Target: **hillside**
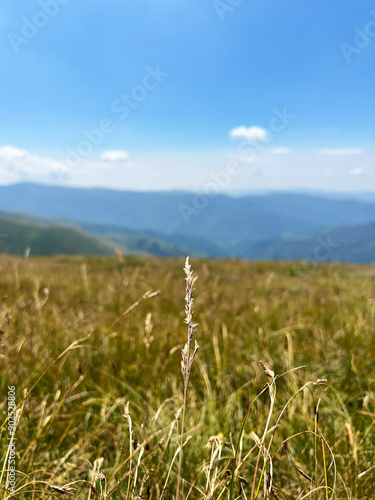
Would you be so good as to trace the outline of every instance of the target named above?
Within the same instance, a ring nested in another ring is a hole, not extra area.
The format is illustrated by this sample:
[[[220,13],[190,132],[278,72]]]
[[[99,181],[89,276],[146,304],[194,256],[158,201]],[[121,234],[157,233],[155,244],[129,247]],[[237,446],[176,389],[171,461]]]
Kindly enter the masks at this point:
[[[183,256],[188,254],[203,257],[211,257],[209,256],[222,257],[228,255],[223,249],[206,239],[175,234],[171,235],[144,230],[140,231],[132,230],[121,226],[86,223],[74,221],[70,223],[76,225],[86,231],[117,245],[135,253],[142,253],[147,255],[162,256]]]
[[[220,249],[203,240],[191,238],[165,236],[150,232],[135,231],[119,226],[109,226],[97,224],[82,223],[66,220],[62,221],[26,214],[0,211],[0,252],[14,254],[18,254],[29,246],[36,255],[74,254],[89,255],[112,255],[117,247],[123,254],[152,255],[161,257],[182,256],[188,253],[199,256],[220,255]]]
[[[31,255],[54,255],[58,254],[93,255],[114,255],[114,247],[89,234],[77,229],[60,226],[36,225],[28,224],[25,222],[16,221],[17,217],[13,220],[0,215],[0,253],[23,255],[26,248],[30,248]],[[22,219],[22,215],[18,217]]]

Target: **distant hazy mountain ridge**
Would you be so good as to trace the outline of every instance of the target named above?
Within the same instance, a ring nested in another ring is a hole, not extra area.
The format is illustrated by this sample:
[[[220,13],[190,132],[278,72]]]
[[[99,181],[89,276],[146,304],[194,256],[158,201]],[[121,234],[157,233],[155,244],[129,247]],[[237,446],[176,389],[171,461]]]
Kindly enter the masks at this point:
[[[201,256],[234,257],[257,259],[306,259],[318,261],[324,259],[358,262],[372,262],[375,243],[375,203],[350,199],[328,198],[322,196],[291,193],[278,193],[237,197],[217,195],[199,209],[194,205],[194,194],[182,192],[128,192],[103,189],[85,189],[27,184],[0,187],[0,210],[22,213],[22,215],[6,215],[5,219],[18,223],[40,226],[59,225],[60,236],[63,222],[65,233],[70,225],[76,228],[75,236],[94,238],[91,254],[113,252],[116,246],[125,252],[164,256],[193,254]],[[182,205],[196,207],[187,224],[180,209]],[[324,240],[327,236],[337,242],[324,252]],[[4,243],[0,251],[12,251],[8,245],[8,250]],[[88,247],[82,243],[82,253],[86,253]],[[60,248],[68,252],[67,245]]]

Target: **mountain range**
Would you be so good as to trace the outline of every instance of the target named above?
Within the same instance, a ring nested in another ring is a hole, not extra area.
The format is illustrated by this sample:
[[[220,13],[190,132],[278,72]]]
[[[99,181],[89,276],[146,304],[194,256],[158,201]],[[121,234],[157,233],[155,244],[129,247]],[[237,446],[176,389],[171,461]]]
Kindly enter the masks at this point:
[[[353,262],[375,262],[375,199],[369,193],[361,200],[336,196],[326,197],[322,194],[276,193],[232,197],[223,195],[211,196],[182,192],[146,192],[118,191],[103,189],[88,189],[30,184],[19,184],[0,187],[0,233],[12,234],[11,223],[19,236],[0,240],[0,252],[19,253],[24,245],[29,246],[34,254],[43,251],[43,245],[35,235],[56,243],[44,245],[45,253],[84,253],[103,254],[114,253],[115,247],[125,253],[165,256],[193,254],[198,256],[235,257],[251,259],[288,259],[333,260]],[[23,228],[20,234],[20,224]]]

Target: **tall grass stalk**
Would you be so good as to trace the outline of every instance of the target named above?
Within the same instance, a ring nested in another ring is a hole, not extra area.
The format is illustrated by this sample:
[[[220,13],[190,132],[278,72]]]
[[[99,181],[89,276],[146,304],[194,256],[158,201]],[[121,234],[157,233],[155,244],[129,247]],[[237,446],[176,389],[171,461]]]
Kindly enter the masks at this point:
[[[129,402],[127,402],[127,403],[124,410],[124,417],[128,420],[129,428],[129,475],[127,491],[126,498],[127,499],[129,498],[131,482],[132,465],[133,445],[133,441],[132,434],[133,436],[132,425],[132,421],[129,409]]]
[[[193,352],[190,355],[190,345],[193,339],[197,324],[193,322],[193,295],[194,285],[198,277],[194,277],[189,262],[189,257],[187,257],[184,269],[186,276],[186,294],[185,299],[186,303],[185,308],[185,322],[188,327],[187,341],[182,351],[182,357],[181,366],[184,382],[184,388],[182,414],[181,427],[180,450],[177,479],[176,496],[176,500],[179,500],[183,452],[184,429],[185,421],[186,406],[188,386],[189,378],[192,364],[196,355],[199,346],[196,340]]]
[[[270,397],[270,407],[267,420],[262,437],[259,448],[254,474],[251,495],[251,500],[257,498],[265,471],[266,465],[269,458],[269,448],[265,451],[265,442],[274,408],[275,401],[276,397],[276,392],[275,375],[273,371],[268,368],[261,362],[260,362],[263,369],[267,376],[271,378],[271,382],[268,386]],[[264,458],[264,462],[256,491],[255,492],[255,487],[258,468],[260,457],[263,452]],[[272,462],[270,459],[270,465],[272,468]],[[272,478],[270,484],[270,489],[272,485]]]

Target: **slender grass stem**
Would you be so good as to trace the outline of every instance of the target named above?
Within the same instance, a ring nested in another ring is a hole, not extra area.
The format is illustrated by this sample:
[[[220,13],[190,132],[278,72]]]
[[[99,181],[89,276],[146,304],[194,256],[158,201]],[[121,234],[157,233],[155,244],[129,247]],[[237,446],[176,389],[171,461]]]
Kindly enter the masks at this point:
[[[183,452],[183,445],[186,409],[188,385],[191,367],[199,347],[196,340],[193,353],[190,355],[190,345],[193,339],[195,329],[197,324],[193,323],[193,311],[192,307],[193,303],[193,296],[192,294],[197,277],[194,277],[189,263],[189,259],[187,256],[184,269],[186,276],[186,293],[185,300],[186,304],[185,309],[185,322],[188,327],[187,341],[182,352],[182,358],[181,365],[184,382],[183,407],[182,410],[181,431],[180,444],[180,453],[178,467],[176,493],[176,500],[179,500],[180,496],[180,490]]]

